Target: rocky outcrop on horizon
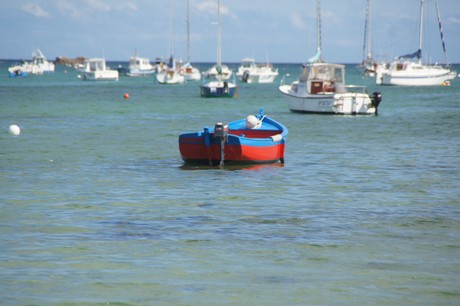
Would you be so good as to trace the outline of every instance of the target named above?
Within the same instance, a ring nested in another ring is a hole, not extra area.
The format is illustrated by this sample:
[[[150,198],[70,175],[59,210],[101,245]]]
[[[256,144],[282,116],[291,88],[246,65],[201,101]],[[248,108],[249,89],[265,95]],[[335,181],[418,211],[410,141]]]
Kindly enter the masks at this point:
[[[73,59],[62,56],[58,56],[57,58],[56,56],[56,64],[59,64],[69,66],[75,66],[81,64],[83,64],[85,57],[78,57]]]

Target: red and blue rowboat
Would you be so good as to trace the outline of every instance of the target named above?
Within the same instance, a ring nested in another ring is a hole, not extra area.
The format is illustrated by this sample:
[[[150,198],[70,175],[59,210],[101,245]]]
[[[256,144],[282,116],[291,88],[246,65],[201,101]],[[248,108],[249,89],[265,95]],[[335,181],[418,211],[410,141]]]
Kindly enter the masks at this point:
[[[285,142],[288,130],[285,126],[270,118],[265,115],[262,108],[258,115],[251,115],[246,118],[226,124],[218,123],[212,128],[206,127],[202,131],[191,133],[186,133],[179,136],[179,148],[181,156],[185,163],[196,163],[214,165],[226,163],[274,163],[279,162],[284,163]]]

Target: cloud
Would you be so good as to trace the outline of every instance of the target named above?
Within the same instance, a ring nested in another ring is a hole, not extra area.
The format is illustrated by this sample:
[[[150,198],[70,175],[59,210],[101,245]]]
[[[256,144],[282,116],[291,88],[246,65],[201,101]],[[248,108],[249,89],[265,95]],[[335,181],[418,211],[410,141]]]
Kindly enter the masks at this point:
[[[455,17],[451,17],[446,20],[449,22],[455,24],[460,24],[460,18]]]
[[[137,5],[133,2],[123,2],[121,5],[117,6],[117,9],[122,11],[126,10],[130,10],[134,12],[137,12],[139,9]]]
[[[67,0],[55,0],[56,6],[61,13],[68,14],[73,17],[76,18],[80,17],[82,14],[81,10],[80,10],[76,7],[75,7],[73,3]]]
[[[216,1],[212,0],[206,0],[199,3],[195,3],[194,6],[200,11],[207,12],[211,14],[216,14],[217,12],[217,5]],[[231,13],[228,7],[221,4],[220,7],[220,11],[221,15],[229,15],[233,17],[237,17],[235,15]]]
[[[49,17],[49,13],[44,10],[41,6],[35,3],[27,3],[23,5],[22,5],[21,9],[24,11],[33,15],[36,17]]]
[[[302,29],[306,28],[306,24],[303,21],[302,16],[296,12],[291,14],[291,18],[290,18],[292,25],[296,28]]]
[[[132,1],[123,1],[115,5],[110,5],[114,3],[114,1],[109,3],[103,0],[86,0],[82,3],[76,5],[75,1],[69,0],[54,0],[56,6],[59,11],[64,14],[67,15],[67,14],[74,18],[79,19],[87,17],[99,12],[123,11],[130,11],[137,12],[139,9],[136,3]]]
[[[102,0],[86,0],[86,2],[88,5],[90,10],[101,11],[109,11],[112,9],[110,5],[111,4],[109,4]]]

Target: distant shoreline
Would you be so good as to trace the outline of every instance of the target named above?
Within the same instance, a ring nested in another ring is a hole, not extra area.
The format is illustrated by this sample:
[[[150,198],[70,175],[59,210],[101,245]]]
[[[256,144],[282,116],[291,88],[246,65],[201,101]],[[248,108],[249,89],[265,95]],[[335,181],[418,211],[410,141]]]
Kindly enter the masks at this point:
[[[270,64],[277,65],[300,65],[305,62],[270,62]],[[13,62],[18,62],[30,60],[31,59],[8,59],[0,59],[0,62],[6,62],[4,61]],[[209,65],[214,65],[215,61],[209,61],[204,62],[198,61],[192,61],[193,64],[202,65],[200,64]],[[61,58],[70,60],[71,62],[75,62],[80,63],[81,59],[85,60],[85,57],[70,58],[62,57]],[[105,59],[109,63],[124,63],[128,64],[129,60],[113,60]],[[223,64],[232,65],[237,65],[241,64],[241,61],[233,62],[232,61],[228,62],[224,61]],[[350,63],[340,63],[336,62],[339,64],[348,65],[360,65],[360,62]],[[65,65],[65,63],[59,63],[56,59],[52,62]],[[460,63],[451,63],[448,65],[460,65]],[[443,63],[434,63],[440,65],[446,65]],[[152,59],[151,62],[155,62]],[[259,62],[262,63],[264,62]]]

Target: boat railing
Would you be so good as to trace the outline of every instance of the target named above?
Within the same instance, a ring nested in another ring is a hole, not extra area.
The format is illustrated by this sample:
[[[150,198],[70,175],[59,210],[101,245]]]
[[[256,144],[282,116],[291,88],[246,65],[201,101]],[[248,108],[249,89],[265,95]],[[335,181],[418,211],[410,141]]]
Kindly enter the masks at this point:
[[[283,76],[280,82],[280,86],[283,86],[284,85],[286,80],[285,81],[286,77],[288,77],[291,75],[288,73],[284,75]]]
[[[338,93],[366,93],[367,91],[367,90],[366,86],[356,85],[348,85],[338,84],[337,83],[335,92]]]

